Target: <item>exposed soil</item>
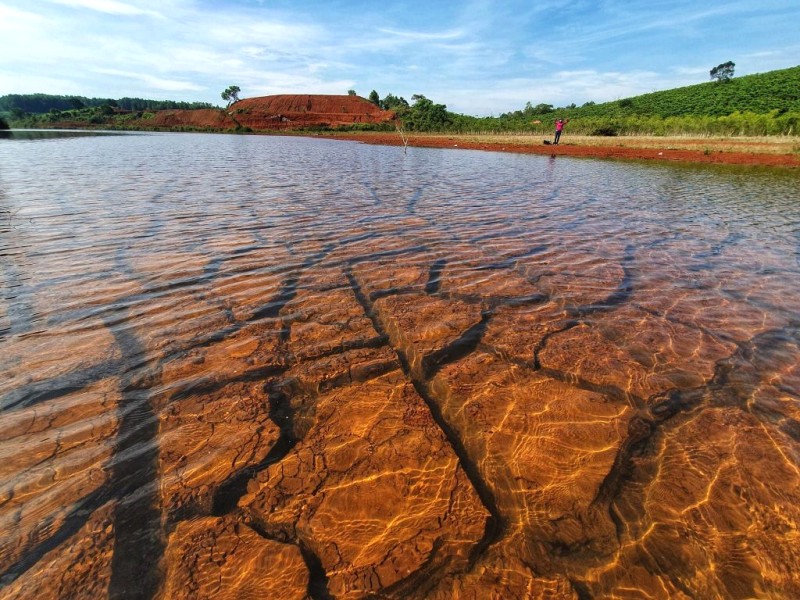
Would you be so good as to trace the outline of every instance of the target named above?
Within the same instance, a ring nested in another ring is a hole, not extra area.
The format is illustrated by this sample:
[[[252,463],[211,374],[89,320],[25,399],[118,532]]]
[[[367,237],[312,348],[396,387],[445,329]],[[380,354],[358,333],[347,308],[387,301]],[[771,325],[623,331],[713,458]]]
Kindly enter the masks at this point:
[[[377,124],[391,121],[395,116],[393,112],[383,110],[363,98],[349,95],[275,95],[244,99],[234,104],[224,111],[215,109],[185,110],[168,110],[158,111],[153,118],[136,120],[136,125],[144,128],[183,127],[222,129],[248,128],[255,131],[288,130],[303,128],[339,127],[356,124]]]
[[[557,156],[564,156],[722,164],[774,166],[793,168],[800,168],[800,143],[791,140],[771,143],[765,138],[749,138],[744,140],[692,138],[665,138],[624,137],[614,138],[565,137],[559,146],[545,145],[541,136],[496,136],[411,134],[408,146],[419,147],[499,151]],[[325,134],[337,139],[357,140],[366,143],[385,145],[403,145],[398,133],[379,133],[365,132]]]

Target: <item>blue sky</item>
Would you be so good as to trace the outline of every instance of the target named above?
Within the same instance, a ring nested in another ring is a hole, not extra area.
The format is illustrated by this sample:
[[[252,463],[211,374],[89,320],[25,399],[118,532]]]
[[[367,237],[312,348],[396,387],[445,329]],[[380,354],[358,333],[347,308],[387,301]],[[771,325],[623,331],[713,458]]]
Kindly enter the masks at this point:
[[[551,0],[510,1],[462,0],[393,1],[333,0],[0,0],[0,94],[41,92],[99,97],[136,97],[222,103],[220,92],[231,83],[241,87],[241,98],[282,93],[344,94],[352,88],[365,98],[374,88],[382,98],[389,92],[409,100],[415,92],[447,106],[449,110],[472,115],[494,115],[523,108],[527,101],[560,106],[592,100],[598,102],[707,81],[710,68],[732,59],[737,76],[800,65],[800,2],[796,0],[617,1]]]

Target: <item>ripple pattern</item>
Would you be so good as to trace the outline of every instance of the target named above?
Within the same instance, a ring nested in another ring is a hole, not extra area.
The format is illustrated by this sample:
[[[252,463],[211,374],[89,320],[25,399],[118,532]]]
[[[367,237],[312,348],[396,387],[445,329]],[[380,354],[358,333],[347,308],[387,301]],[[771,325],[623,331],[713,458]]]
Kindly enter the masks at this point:
[[[749,170],[673,167],[474,152],[386,148],[316,139],[189,134],[67,136],[0,140],[0,529],[0,594],[4,598],[567,598],[800,598],[800,212],[796,174]]]

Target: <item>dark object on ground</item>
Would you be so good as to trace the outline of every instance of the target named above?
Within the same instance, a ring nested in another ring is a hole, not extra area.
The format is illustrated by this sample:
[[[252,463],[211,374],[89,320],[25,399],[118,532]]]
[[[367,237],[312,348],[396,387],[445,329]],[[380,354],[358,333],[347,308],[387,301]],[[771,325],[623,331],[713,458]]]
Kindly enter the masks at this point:
[[[618,135],[618,130],[613,126],[603,126],[594,130],[590,135],[597,136],[614,137]]]
[[[544,145],[551,145],[551,142],[549,140],[545,140],[543,141]]]

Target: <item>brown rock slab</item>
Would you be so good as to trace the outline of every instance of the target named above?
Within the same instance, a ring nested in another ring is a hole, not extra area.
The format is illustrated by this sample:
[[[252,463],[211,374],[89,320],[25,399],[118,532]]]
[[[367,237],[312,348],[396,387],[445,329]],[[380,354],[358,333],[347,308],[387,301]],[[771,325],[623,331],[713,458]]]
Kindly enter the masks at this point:
[[[108,503],[92,513],[81,529],[65,542],[44,555],[39,561],[4,589],[2,593],[3,600],[40,600],[44,598],[86,600],[92,600],[108,597],[114,541],[114,525],[113,520],[114,504]]]
[[[625,403],[617,402],[597,393],[579,389],[526,368],[503,362],[487,354],[476,353],[439,371],[429,386],[433,397],[440,406],[445,419],[456,429],[469,454],[494,494],[500,511],[508,522],[511,531],[522,531],[529,548],[519,550],[521,556],[532,553],[540,563],[547,560],[545,547],[591,548],[594,553],[607,553],[615,546],[613,526],[607,514],[592,505],[604,480],[610,473],[626,436],[628,423],[634,411]]]
[[[379,336],[350,288],[318,292],[303,292],[294,300],[286,305],[284,310],[285,318],[291,322],[288,347],[294,356],[300,360],[317,357],[359,345],[378,342]]]
[[[138,338],[149,358],[161,359],[203,343],[212,335],[230,325],[231,321],[225,306],[218,302],[205,299],[185,289],[178,288],[155,298],[151,298],[129,310],[134,323],[131,333]]]
[[[688,389],[705,385],[713,377],[717,362],[733,353],[735,345],[715,338],[704,331],[633,308],[626,307],[604,316],[602,320],[595,323],[585,323],[553,335],[539,354],[542,367],[574,376],[599,386],[610,387],[643,399],[673,389]]]
[[[424,376],[423,364],[425,359],[443,351],[481,321],[481,306],[460,301],[422,295],[403,295],[382,298],[375,302],[374,308],[383,327],[389,336],[393,346],[400,349],[405,354],[410,366],[417,376]]]
[[[493,262],[508,262],[499,260],[495,261],[494,257],[476,253],[475,248],[468,247],[462,250],[463,260],[449,260],[440,275],[441,290],[443,294],[455,297],[500,301],[515,298],[532,298],[541,296],[543,290],[538,286],[533,284],[523,273],[508,267],[493,264]]]
[[[542,305],[528,306],[502,306],[497,308],[492,315],[481,343],[504,358],[533,363],[537,351],[544,343],[548,336],[569,326],[573,321],[564,308],[555,302],[548,302]]]
[[[796,442],[773,427],[736,408],[708,409],[686,418],[661,434],[652,454],[640,459],[636,472],[614,503],[622,523],[620,552],[608,566],[590,572],[587,582],[595,595],[608,596],[627,590],[639,590],[653,597],[786,598],[800,596],[800,575],[786,566],[800,564],[800,536],[796,525],[800,516],[800,475],[795,454]]]
[[[169,515],[209,514],[214,494],[220,485],[242,469],[257,464],[268,454],[280,435],[279,428],[269,418],[269,399],[263,383],[257,382],[229,383],[214,391],[193,393],[175,398],[160,414],[159,451],[160,484],[163,506]]]
[[[107,378],[83,390],[35,406],[4,414],[0,431],[0,530],[5,532],[0,543],[0,573],[19,559],[24,553],[49,539],[64,523],[77,503],[106,483],[109,478],[108,462],[111,457],[118,429],[119,380]]]
[[[338,388],[318,397],[314,423],[306,435],[284,459],[257,476],[240,505],[259,527],[273,536],[300,540],[318,557],[328,577],[329,593],[338,598],[359,598],[392,585],[424,568],[464,568],[470,551],[483,535],[487,514],[439,428],[435,424],[426,405],[398,370],[364,383]]]
[[[466,600],[481,600],[489,598],[496,598],[506,600],[579,600],[579,596],[566,576],[538,576],[532,573],[530,566],[517,558],[519,539],[515,536],[490,548],[469,572],[449,574],[436,581],[428,583],[434,587],[418,595],[409,592],[408,598],[420,597],[429,600],[448,600],[455,598]]]
[[[13,391],[18,394],[23,391],[27,385],[57,378],[76,371],[86,371],[122,357],[113,334],[100,323],[92,319],[79,328],[66,326],[24,336],[16,336],[3,342],[3,352],[0,358],[0,370],[4,375],[0,380],[0,406],[5,405],[3,395]]]
[[[396,352],[386,345],[374,348],[359,348],[311,360],[300,362],[286,372],[276,386],[290,389],[307,394],[317,394],[338,387],[366,381],[375,377],[400,368]]]
[[[373,262],[357,263],[353,268],[353,272],[362,287],[363,293],[367,296],[373,298],[385,293],[400,291],[413,291],[417,293],[423,292],[429,277],[430,269],[434,261],[433,256],[425,256],[422,261],[420,256],[415,254],[411,256],[402,256],[395,259],[389,259]]]
[[[164,363],[162,369],[162,384],[158,394],[160,403],[176,393],[196,387],[223,383],[253,374],[278,371],[286,367],[289,362],[282,340],[283,324],[275,319],[248,325],[213,343],[190,348]]]
[[[306,599],[309,574],[300,552],[296,546],[263,538],[247,526],[229,518],[206,517],[180,523],[169,538],[165,555],[166,571],[163,598],[194,600],[238,600],[244,598],[257,598]]]
[[[575,243],[565,248],[561,240],[554,243],[551,248],[532,257],[521,259],[519,268],[528,278],[535,278],[538,288],[560,306],[585,307],[602,303],[618,291],[625,278],[624,261],[624,244],[609,238],[609,240],[592,240],[592,244]]]

